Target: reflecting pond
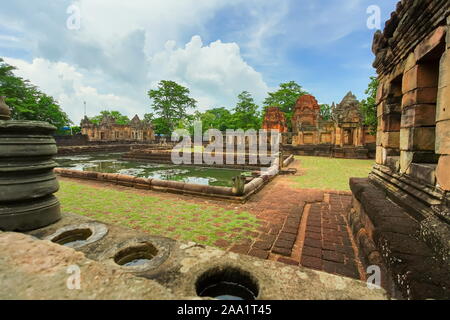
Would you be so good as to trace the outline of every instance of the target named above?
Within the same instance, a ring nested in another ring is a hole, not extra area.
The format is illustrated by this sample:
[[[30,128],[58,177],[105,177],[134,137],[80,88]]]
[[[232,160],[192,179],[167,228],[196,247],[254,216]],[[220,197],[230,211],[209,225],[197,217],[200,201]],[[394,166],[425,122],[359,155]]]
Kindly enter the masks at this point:
[[[55,160],[58,164],[58,167],[84,171],[92,171],[106,173],[117,173],[139,177],[154,178],[164,180],[173,180],[196,184],[218,186],[232,186],[231,178],[241,174],[250,175],[250,171],[235,170],[233,169],[211,168],[151,163],[128,161],[121,160],[122,153],[103,153],[101,154],[90,154],[63,156],[56,157]]]

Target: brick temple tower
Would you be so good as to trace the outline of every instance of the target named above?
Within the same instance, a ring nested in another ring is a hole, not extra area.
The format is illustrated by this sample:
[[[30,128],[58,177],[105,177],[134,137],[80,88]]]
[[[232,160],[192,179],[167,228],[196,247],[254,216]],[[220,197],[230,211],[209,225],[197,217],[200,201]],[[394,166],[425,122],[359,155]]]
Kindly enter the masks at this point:
[[[319,116],[320,118],[320,107],[315,97],[311,95],[302,95],[297,101],[294,110],[292,118],[292,126],[294,134],[298,133],[302,127],[317,127]]]
[[[281,133],[285,133],[288,132],[287,122],[286,119],[285,114],[281,111],[279,107],[269,107],[266,111],[263,122],[262,129],[267,130],[277,130]]]

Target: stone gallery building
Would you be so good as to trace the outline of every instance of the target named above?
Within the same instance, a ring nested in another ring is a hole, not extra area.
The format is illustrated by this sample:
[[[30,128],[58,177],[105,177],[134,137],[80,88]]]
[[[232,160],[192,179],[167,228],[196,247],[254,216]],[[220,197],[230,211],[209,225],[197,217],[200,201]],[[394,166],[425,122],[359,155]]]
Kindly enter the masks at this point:
[[[380,83],[377,96],[378,124],[376,155],[376,164],[368,179],[351,179],[350,183],[353,194],[353,209],[349,216],[349,220],[363,254],[367,259],[368,264],[383,266],[392,279],[406,296],[425,297],[450,297],[450,16],[450,2],[446,0],[424,0],[420,1],[400,1],[382,33],[378,31],[374,36],[373,51],[376,56],[374,66],[377,70]],[[388,285],[390,280],[385,276],[384,283]]]
[[[302,155],[331,156],[343,158],[360,158],[367,159],[374,155],[370,151],[375,149],[376,137],[370,133],[370,128],[363,125],[363,118],[360,112],[360,104],[354,95],[350,91],[337,106],[333,104],[332,111],[332,118],[329,120],[324,120],[320,114],[320,107],[315,97],[311,95],[303,95],[297,100],[292,117],[292,132],[288,132],[284,113],[277,107],[272,107],[268,109],[264,117],[263,128],[267,130],[274,129],[278,129],[283,135],[284,148],[295,154]]]
[[[81,130],[82,134],[87,136],[89,141],[111,141],[109,142],[118,141],[151,141],[155,140],[154,132],[151,124],[145,121],[141,121],[139,117],[135,115],[129,124],[123,125],[116,123],[116,119],[110,116],[105,116],[99,124],[93,124],[86,116],[81,122]]]

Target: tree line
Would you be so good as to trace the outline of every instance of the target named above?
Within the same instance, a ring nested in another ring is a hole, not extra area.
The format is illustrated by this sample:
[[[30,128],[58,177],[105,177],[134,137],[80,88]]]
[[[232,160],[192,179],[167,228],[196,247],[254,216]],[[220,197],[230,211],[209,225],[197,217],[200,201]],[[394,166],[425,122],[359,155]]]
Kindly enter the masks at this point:
[[[182,86],[173,81],[166,81],[164,80],[159,83],[158,88],[148,92],[149,97],[152,101],[152,108],[154,113],[150,114],[154,128],[156,134],[169,134],[176,129],[186,129],[192,132],[194,121],[200,121],[204,131],[213,128],[223,131],[230,129],[241,129],[245,130],[252,129],[259,130],[262,125],[264,115],[267,108],[273,106],[278,106],[285,114],[287,119],[287,123],[290,129],[292,116],[296,102],[301,95],[309,94],[301,86],[294,81],[280,84],[279,88],[274,92],[269,92],[267,97],[263,102],[262,109],[256,104],[251,94],[247,91],[241,92],[237,97],[237,103],[232,109],[221,107],[214,108],[201,112],[197,110],[197,102],[193,99],[189,97],[189,89]],[[322,116],[326,119],[331,118],[331,107],[324,103],[321,107]],[[187,113],[189,109],[193,110],[193,113]]]
[[[214,128],[223,131],[230,129],[260,129],[266,109],[272,106],[277,106],[286,114],[288,128],[291,129],[291,120],[296,102],[299,97],[308,93],[298,84],[294,81],[280,84],[276,91],[270,92],[262,104],[262,109],[257,105],[250,92],[244,91],[237,96],[237,104],[231,109],[220,107],[212,108],[202,112],[198,111],[198,102],[189,95],[191,90],[173,81],[161,80],[156,88],[148,91],[152,112],[144,115],[144,121],[152,124],[156,134],[163,135],[168,135],[176,129],[186,129],[193,133],[193,126],[195,121],[201,121],[203,130]],[[7,63],[0,57],[0,95],[7,97],[6,102],[12,110],[12,119],[21,120],[33,120],[46,121],[58,127],[58,134],[63,134],[68,126],[72,126],[72,134],[80,131],[78,126],[73,127],[73,123],[54,98],[42,92],[28,81],[17,76],[12,72],[17,69]],[[365,120],[365,124],[376,128],[377,121],[375,100],[378,83],[376,78],[372,77],[366,93],[369,97],[361,102],[361,111]],[[117,111],[104,110],[98,115],[89,119],[93,123],[98,124],[104,116],[112,116],[118,124],[128,124],[131,119]],[[329,104],[322,104],[320,108],[321,116],[325,119],[330,119],[332,110]]]
[[[57,127],[59,133],[63,132],[63,127],[73,124],[66,113],[62,111],[57,101],[52,97],[42,92],[34,85],[29,82],[29,81],[15,75],[13,71],[16,70],[16,67],[9,65],[0,57],[0,96],[6,96],[6,104],[11,108],[11,118],[17,120],[23,120],[46,121]]]

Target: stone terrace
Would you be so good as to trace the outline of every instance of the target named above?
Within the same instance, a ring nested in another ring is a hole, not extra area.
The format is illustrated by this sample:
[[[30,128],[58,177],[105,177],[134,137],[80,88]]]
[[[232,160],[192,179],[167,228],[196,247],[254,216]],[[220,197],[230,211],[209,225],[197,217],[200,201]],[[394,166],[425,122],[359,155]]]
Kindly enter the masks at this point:
[[[301,265],[315,269],[358,279],[366,279],[358,255],[358,251],[351,234],[346,218],[351,206],[351,194],[346,192],[297,189],[292,187],[288,177],[284,176],[279,176],[263,190],[248,201],[244,206],[248,210],[255,213],[262,223],[259,229],[251,234],[253,240],[242,243],[229,248],[226,242],[216,244],[234,252],[246,254],[266,259],[275,260],[293,265]],[[293,167],[299,167],[299,161],[295,161]]]
[[[242,243],[236,244],[229,240],[234,235],[223,234],[214,244],[222,249],[233,252],[285,263],[291,265],[303,266],[356,279],[365,280],[366,276],[358,255],[358,250],[351,235],[346,218],[351,206],[351,192],[326,191],[295,188],[290,176],[279,175],[261,191],[252,197],[244,204],[199,198],[194,198],[184,195],[157,193],[159,197],[170,199],[174,201],[185,201],[197,203],[213,203],[229,209],[237,208],[242,211],[247,211],[255,215],[259,220],[260,226],[253,231],[246,232],[250,239]],[[111,184],[104,184],[93,181],[82,180],[78,182],[102,188],[125,189],[129,192],[150,195],[156,191],[144,191]],[[289,166],[300,170],[300,161],[296,160]],[[63,180],[68,178],[59,178]]]

